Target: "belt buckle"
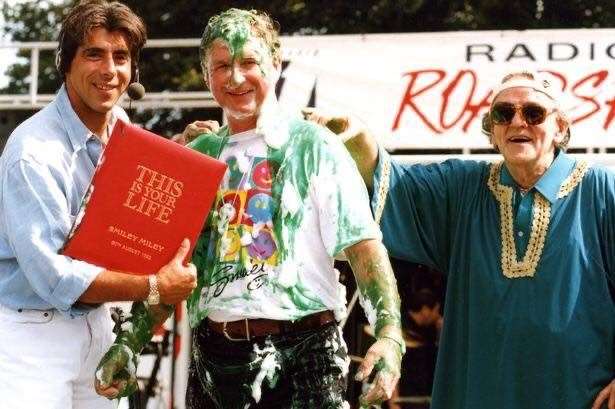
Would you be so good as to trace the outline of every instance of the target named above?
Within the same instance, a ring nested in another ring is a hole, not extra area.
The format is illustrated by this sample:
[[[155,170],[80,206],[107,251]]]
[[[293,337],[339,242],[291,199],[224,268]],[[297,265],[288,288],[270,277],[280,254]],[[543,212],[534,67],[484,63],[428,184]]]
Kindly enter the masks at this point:
[[[222,330],[223,334],[228,340],[236,342],[241,341],[250,341],[250,336],[249,329],[248,320],[249,319],[245,318],[243,320],[245,324],[245,328],[246,338],[232,338],[227,331],[227,321],[224,321],[223,324]]]

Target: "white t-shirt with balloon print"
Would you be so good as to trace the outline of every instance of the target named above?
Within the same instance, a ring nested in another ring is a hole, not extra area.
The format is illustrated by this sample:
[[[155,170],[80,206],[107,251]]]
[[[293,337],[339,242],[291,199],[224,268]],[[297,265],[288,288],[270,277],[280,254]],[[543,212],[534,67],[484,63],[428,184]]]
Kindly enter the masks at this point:
[[[345,313],[345,289],[339,282],[339,274],[333,267],[333,257],[338,251],[364,239],[381,237],[379,230],[372,218],[366,190],[354,164],[341,144],[328,134],[332,141],[324,141],[322,136],[314,136],[326,154],[313,154],[310,144],[300,145],[311,152],[287,149],[285,155],[303,155],[312,159],[305,162],[305,169],[286,171],[304,166],[303,162],[295,156],[289,161],[273,156],[263,137],[253,130],[231,136],[218,158],[228,165],[215,205],[208,256],[214,258],[206,284],[201,291],[198,308],[215,321],[233,321],[245,318],[265,318],[281,320],[294,320],[321,310],[329,309],[335,311],[339,320]],[[280,166],[279,162],[290,165],[280,175],[277,195],[271,191]],[[312,125],[298,127],[303,132],[318,134],[321,130]],[[285,217],[274,217],[279,210]],[[302,195],[301,184],[308,187]]]

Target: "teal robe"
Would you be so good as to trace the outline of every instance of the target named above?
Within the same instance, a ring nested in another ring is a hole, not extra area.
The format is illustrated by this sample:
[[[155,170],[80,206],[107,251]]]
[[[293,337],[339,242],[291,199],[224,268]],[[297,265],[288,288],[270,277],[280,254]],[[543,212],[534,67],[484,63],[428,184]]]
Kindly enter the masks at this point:
[[[560,152],[551,166],[528,194],[522,195],[504,165],[452,160],[440,164],[410,165],[394,163],[382,149],[375,174],[372,207],[380,221],[385,243],[391,256],[430,266],[447,274],[447,288],[443,328],[434,384],[432,409],[589,409],[598,392],[615,377],[615,311],[612,292],[615,266],[615,177],[609,170],[589,167]]]

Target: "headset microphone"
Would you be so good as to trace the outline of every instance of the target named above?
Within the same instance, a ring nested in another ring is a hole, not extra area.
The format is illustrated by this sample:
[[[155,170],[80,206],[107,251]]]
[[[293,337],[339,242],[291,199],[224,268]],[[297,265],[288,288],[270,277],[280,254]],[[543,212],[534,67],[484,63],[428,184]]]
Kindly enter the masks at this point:
[[[145,95],[145,90],[144,86],[140,83],[136,82],[132,82],[129,86],[127,90],[127,93],[129,97],[133,100],[138,100],[142,99]]]
[[[139,81],[139,72],[138,67],[135,71],[135,81],[130,84],[127,89],[127,94],[131,100],[141,100],[145,95],[145,89],[143,85]]]

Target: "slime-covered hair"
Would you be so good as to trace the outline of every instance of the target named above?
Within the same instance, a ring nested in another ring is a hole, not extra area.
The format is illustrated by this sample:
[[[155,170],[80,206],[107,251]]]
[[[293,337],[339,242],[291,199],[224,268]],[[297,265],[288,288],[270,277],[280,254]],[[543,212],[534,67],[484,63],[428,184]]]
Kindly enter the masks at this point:
[[[252,36],[261,39],[269,50],[273,63],[277,65],[281,62],[281,55],[279,35],[279,24],[266,13],[256,10],[247,10],[231,8],[210,18],[202,36],[199,52],[201,65],[204,75],[207,76],[207,56],[212,43],[217,39],[223,40],[228,46],[233,58],[240,56],[245,44]]]

